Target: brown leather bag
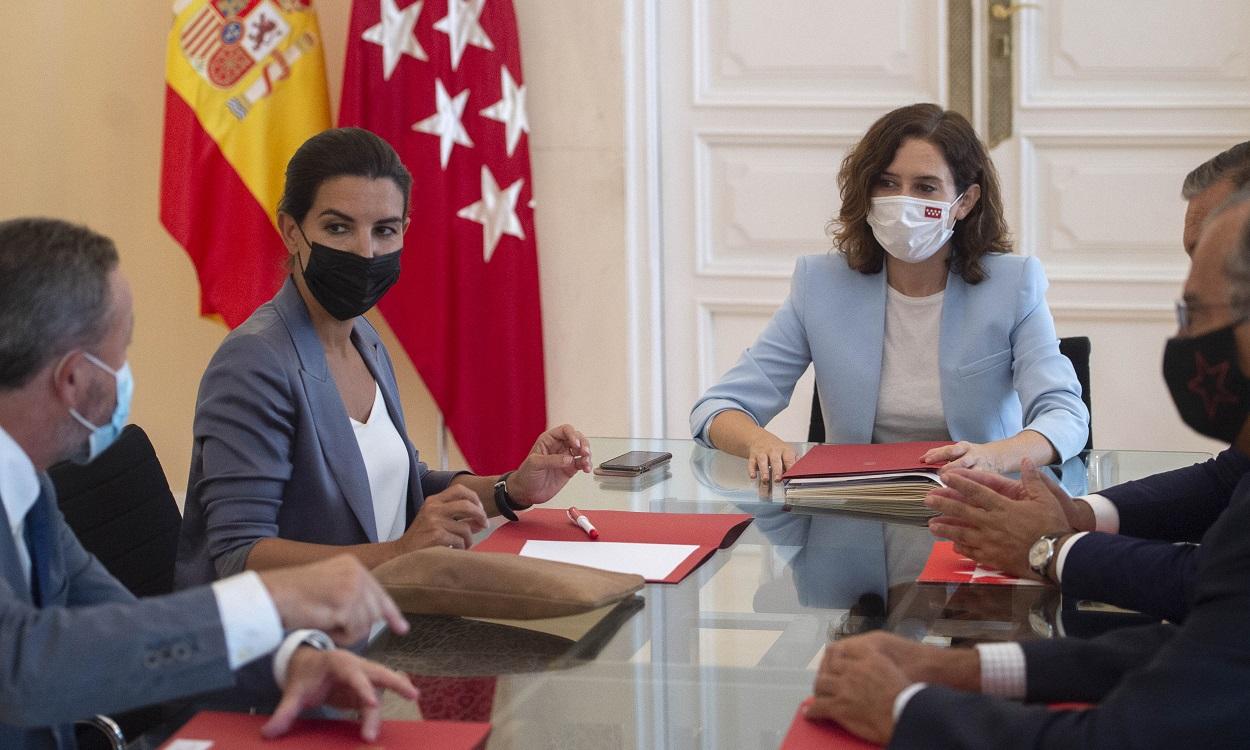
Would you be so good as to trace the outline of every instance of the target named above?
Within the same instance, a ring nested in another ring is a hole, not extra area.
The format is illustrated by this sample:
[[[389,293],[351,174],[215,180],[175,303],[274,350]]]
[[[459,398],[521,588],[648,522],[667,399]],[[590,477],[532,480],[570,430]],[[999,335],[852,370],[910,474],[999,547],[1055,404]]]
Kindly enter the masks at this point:
[[[373,573],[404,613],[449,615],[509,619],[534,619],[556,617],[589,611],[623,599],[642,588],[645,580],[640,576],[504,553],[480,552],[433,547],[401,555],[373,569]]]

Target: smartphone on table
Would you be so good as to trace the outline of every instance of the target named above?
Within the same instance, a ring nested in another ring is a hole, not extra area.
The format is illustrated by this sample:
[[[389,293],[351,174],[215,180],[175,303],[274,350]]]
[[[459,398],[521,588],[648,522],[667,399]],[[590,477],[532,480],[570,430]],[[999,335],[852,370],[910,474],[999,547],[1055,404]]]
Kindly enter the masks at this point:
[[[602,476],[638,476],[654,468],[665,465],[672,458],[672,454],[667,452],[643,451],[630,451],[603,462],[596,468],[594,474]]]

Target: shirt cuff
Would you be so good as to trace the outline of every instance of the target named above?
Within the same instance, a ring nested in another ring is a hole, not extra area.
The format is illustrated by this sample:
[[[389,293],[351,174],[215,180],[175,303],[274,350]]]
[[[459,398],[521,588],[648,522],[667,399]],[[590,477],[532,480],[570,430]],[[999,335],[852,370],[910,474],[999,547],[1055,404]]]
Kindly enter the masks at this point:
[[[1056,557],[1055,571],[1056,583],[1062,583],[1063,571],[1067,555],[1077,541],[1088,534],[1090,532],[1080,532],[1070,536],[1060,548]]]
[[[283,632],[279,615],[268,592],[255,572],[249,571],[244,573],[214,582],[211,587],[214,594],[223,628],[230,670],[235,670],[272,651],[281,643]]]
[[[290,660],[297,649],[304,645],[323,651],[334,650],[335,646],[332,640],[323,632],[311,629],[300,629],[292,632],[283,640],[281,645],[275,653],[272,666],[276,684],[281,689],[285,689],[286,675]]]
[[[893,706],[893,721],[897,724],[909,700],[919,691],[927,687],[927,683],[921,682],[910,684],[905,688],[896,696]]]
[[[1026,664],[1024,652],[1018,643],[1011,643],[985,644],[976,645],[980,660],[981,670],[981,693],[987,695],[1021,700],[1026,694]]]
[[[1095,531],[1114,534],[1118,533],[1120,520],[1118,510],[1114,503],[1106,497],[1099,494],[1093,494],[1076,498],[1084,501],[1090,506],[1095,518]]]

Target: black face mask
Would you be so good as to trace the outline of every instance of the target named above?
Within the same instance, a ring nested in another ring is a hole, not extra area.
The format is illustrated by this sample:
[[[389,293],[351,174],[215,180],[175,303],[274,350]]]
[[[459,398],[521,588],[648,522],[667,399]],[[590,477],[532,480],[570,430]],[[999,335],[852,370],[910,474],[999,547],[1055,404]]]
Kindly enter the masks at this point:
[[[1250,382],[1240,369],[1234,330],[1238,323],[1190,339],[1177,337],[1168,341],[1164,352],[1163,375],[1184,424],[1202,434],[1230,444],[1236,439],[1250,413]]]
[[[372,308],[398,279],[401,271],[400,260],[401,250],[384,255],[367,258],[353,253],[338,250],[319,243],[309,242],[311,252],[307,268],[302,267],[303,277],[313,297],[336,319],[345,321],[360,315]]]

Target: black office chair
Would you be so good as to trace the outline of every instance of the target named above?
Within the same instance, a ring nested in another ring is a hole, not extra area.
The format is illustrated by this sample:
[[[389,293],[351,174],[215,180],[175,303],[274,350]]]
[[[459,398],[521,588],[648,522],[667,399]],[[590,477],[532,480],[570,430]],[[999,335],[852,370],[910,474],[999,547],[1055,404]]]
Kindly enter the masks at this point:
[[[172,593],[174,586],[174,568],[181,517],[164,473],[147,434],[135,424],[126,427],[115,443],[88,464],[61,462],[48,471],[58,495],[59,507],[83,547],[136,596],[143,597]],[[78,724],[79,748],[120,748],[119,735],[133,738],[162,721],[166,713],[158,705]],[[105,739],[87,728],[91,724]]]
[[[1090,376],[1091,340],[1087,337],[1081,336],[1060,338],[1059,343],[1060,352],[1071,361],[1081,388],[1081,394],[1082,400],[1090,414],[1090,427],[1085,450],[1091,450],[1093,445],[1092,432],[1092,408]]]
[[[1071,361],[1081,388],[1083,401],[1090,413],[1090,428],[1085,449],[1092,450],[1092,406],[1090,384],[1090,365],[1091,343],[1087,336],[1060,338],[1059,343],[1060,352]],[[825,430],[818,390],[814,386],[807,442],[823,443],[825,439]]]

